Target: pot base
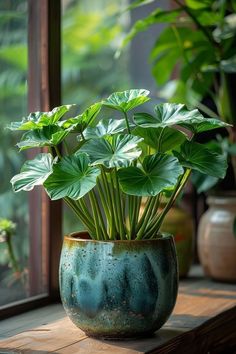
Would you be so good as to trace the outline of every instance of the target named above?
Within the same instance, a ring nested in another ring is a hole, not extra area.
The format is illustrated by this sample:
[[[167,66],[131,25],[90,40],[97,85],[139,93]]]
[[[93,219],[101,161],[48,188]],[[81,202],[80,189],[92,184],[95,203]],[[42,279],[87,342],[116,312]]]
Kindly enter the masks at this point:
[[[126,335],[117,333],[117,335],[100,334],[96,334],[88,332],[85,332],[85,336],[86,335],[91,338],[102,340],[113,341],[130,341],[140,339],[142,339],[154,337],[155,333],[156,332],[151,331],[149,332],[145,332],[134,334],[132,337],[131,335],[127,336]]]

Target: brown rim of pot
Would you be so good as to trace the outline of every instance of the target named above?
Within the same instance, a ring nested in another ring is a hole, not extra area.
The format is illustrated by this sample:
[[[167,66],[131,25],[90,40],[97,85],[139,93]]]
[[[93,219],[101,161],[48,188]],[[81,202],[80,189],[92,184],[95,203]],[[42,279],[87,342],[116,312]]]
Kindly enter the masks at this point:
[[[171,234],[165,233],[164,232],[161,234],[165,236],[161,238],[154,239],[130,240],[98,240],[88,237],[88,233],[85,231],[81,231],[79,232],[74,232],[64,236],[64,240],[73,241],[99,242],[106,243],[111,243],[111,242],[115,243],[119,243],[124,242],[124,243],[128,242],[132,242],[139,243],[137,242],[158,241],[163,241],[169,239],[173,239],[173,237]]]

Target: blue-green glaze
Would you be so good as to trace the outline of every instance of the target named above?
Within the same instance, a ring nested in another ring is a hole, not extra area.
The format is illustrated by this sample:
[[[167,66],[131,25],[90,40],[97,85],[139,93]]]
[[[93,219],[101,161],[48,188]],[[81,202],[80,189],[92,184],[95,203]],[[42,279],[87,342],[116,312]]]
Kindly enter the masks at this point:
[[[70,319],[89,336],[108,338],[129,338],[149,335],[158,329],[165,323],[172,311],[176,300],[178,284],[177,268],[175,247],[172,236],[165,237],[157,240],[133,241],[96,241],[84,239],[85,234],[78,234],[65,237],[61,256],[60,269],[60,288],[63,305]]]

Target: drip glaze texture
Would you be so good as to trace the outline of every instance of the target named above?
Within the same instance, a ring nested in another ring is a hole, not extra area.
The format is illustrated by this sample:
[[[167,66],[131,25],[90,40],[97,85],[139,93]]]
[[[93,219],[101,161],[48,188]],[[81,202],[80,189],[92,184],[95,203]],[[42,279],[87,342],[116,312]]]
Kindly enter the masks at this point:
[[[172,236],[168,236],[161,239],[140,241],[97,241],[81,239],[73,235],[65,238],[62,251],[60,265],[60,284],[61,298],[65,309],[72,322],[90,336],[106,338],[132,338],[151,334],[162,326],[171,314],[176,300],[178,284],[178,279],[175,247]]]

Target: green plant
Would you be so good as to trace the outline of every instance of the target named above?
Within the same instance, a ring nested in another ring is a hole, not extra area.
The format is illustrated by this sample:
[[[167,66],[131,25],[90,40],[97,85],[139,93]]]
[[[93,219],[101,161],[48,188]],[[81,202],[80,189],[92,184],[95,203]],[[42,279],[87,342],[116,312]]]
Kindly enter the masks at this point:
[[[6,243],[9,257],[11,266],[13,270],[15,273],[19,273],[20,272],[20,268],[14,252],[12,242],[12,238],[16,228],[16,224],[11,221],[12,220],[6,219],[0,219],[0,242],[5,243]]]
[[[220,120],[204,118],[197,109],[189,110],[182,104],[163,103],[155,106],[155,115],[141,112],[131,116],[129,112],[134,108],[148,101],[148,90],[130,90],[114,93],[101,102],[93,104],[81,114],[72,117],[72,106],[62,106],[55,108],[50,112],[38,112],[32,113],[21,121],[12,123],[9,129],[26,131],[17,145],[22,150],[38,147],[48,147],[49,153],[40,153],[32,160],[26,161],[21,170],[11,181],[14,191],[29,191],[38,185],[43,185],[51,200],[63,199],[81,220],[92,238],[105,240],[114,239],[138,239],[162,237],[158,233],[165,216],[182,190],[193,170],[220,178],[224,178],[227,166],[225,157],[193,140],[198,133],[228,125]],[[104,108],[112,113],[115,109],[120,114],[119,118],[102,118]],[[68,151],[67,139],[73,135],[75,142],[72,151]],[[168,197],[168,201],[164,209],[160,208],[162,196]],[[143,197],[147,198],[142,216],[140,212],[141,202]]]
[[[183,1],[173,0],[174,6],[168,10],[158,7],[158,1],[150,1],[157,3],[157,8],[147,16],[138,20],[133,26],[123,42],[124,46],[140,32],[145,31],[151,26],[158,23],[165,23],[166,25],[158,36],[150,54],[152,65],[152,72],[157,84],[159,97],[166,99],[170,102],[184,103],[189,107],[196,107],[210,117],[218,117],[233,126],[228,127],[229,138],[229,144],[234,144],[236,140],[235,126],[236,120],[236,105],[234,95],[236,88],[236,57],[235,53],[236,39],[236,1],[214,0],[187,0]],[[236,182],[236,157],[231,155],[230,159],[233,167],[235,184]],[[146,5],[147,1],[139,1],[136,6],[141,4]]]

